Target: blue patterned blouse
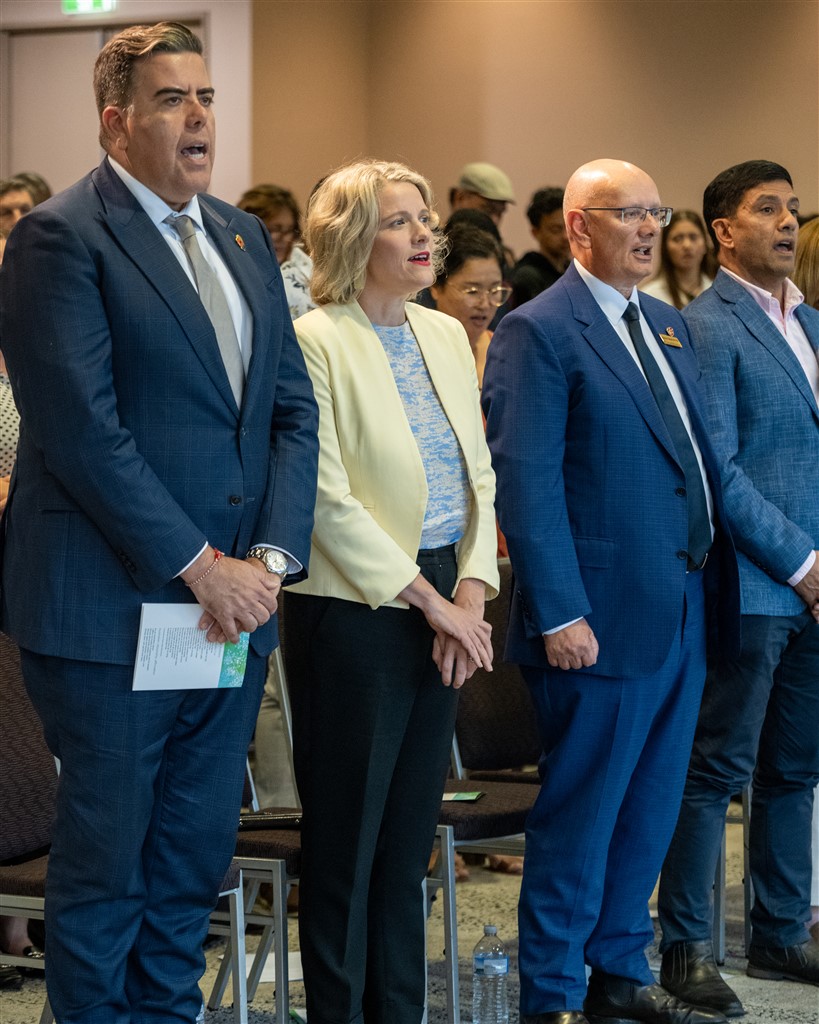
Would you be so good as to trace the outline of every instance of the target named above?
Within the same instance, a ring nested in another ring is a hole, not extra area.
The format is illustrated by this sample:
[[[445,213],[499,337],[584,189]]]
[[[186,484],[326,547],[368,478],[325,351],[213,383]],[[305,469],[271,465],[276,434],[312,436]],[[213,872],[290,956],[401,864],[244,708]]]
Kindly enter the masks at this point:
[[[409,323],[396,327],[373,325],[387,355],[400,396],[423,463],[429,492],[420,544],[420,548],[436,548],[452,544],[461,539],[468,524],[471,507],[471,494],[465,462],[459,443],[444,411]]]

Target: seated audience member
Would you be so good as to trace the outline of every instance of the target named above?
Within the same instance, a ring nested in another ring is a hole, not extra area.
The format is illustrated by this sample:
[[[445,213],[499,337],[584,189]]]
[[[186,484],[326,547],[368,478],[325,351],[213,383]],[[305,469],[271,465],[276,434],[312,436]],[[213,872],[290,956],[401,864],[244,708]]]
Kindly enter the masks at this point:
[[[804,302],[819,311],[819,216],[815,216],[806,221],[801,221],[793,278],[794,283],[804,296]],[[810,932],[815,941],[819,942],[819,786],[814,794],[812,841],[812,870]]]
[[[52,197],[52,191],[48,183],[39,173],[29,171],[15,173],[14,178],[24,183],[27,190],[31,196],[35,206],[40,204],[48,199]]]
[[[19,220],[33,209],[36,204],[28,185],[22,178],[12,177],[0,181],[0,229],[7,235]]]
[[[531,233],[538,244],[538,249],[526,253],[516,264],[509,279],[512,289],[511,308],[516,308],[555,283],[562,275],[569,263],[570,255],[567,235],[563,215],[564,189],[554,187],[538,189],[533,195],[527,210]]]
[[[312,273],[312,261],[298,242],[301,237],[300,210],[293,194],[288,190],[275,185],[261,184],[245,192],[237,203],[238,208],[256,215],[263,221],[269,232],[283,278],[291,319],[295,319],[314,308],[315,304],[310,297],[310,280]]]
[[[660,267],[655,277],[640,287],[642,291],[672,305],[681,310],[712,283],[716,268],[712,250],[708,242],[702,218],[694,211],[682,209],[674,212],[668,226],[663,230],[660,249]]]
[[[425,926],[420,897],[440,808],[460,686],[478,664],[491,668],[492,647],[483,601],[498,594],[493,474],[484,438],[474,366],[462,325],[407,300],[434,281],[439,244],[428,181],[401,164],[365,161],[331,173],[310,201],[305,235],[315,263],[311,292],[320,307],[295,322],[320,411],[320,459],[310,581],[286,595],[286,656],[292,701],[297,779],[303,806],[301,890],[299,924],[309,1020],[318,1022],[367,1020],[368,1024],[421,1024],[425,999]]]

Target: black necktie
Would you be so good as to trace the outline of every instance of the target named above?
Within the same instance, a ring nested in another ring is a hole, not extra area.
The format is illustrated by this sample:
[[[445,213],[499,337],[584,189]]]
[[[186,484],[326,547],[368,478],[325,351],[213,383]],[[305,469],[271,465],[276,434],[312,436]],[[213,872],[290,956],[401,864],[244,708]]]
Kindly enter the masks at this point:
[[[235,329],[224,292],[216,274],[204,258],[196,238],[196,228],[192,219],[186,215],[167,218],[167,222],[174,228],[181,240],[197,283],[200,298],[211,320],[228,377],[237,405],[241,408],[244,384],[244,367]]]
[[[701,473],[692,442],[673,397],[662,373],[645,340],[640,323],[640,313],[636,304],[630,301],[623,316],[648,383],[671,438],[681,467],[685,475],[688,518],[688,556],[690,565],[701,566],[711,546],[711,530],[706,497]]]

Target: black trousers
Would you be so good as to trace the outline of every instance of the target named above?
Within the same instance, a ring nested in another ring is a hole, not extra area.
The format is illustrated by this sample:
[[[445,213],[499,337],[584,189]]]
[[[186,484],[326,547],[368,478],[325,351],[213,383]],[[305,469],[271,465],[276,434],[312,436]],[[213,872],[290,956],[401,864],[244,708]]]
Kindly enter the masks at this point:
[[[425,998],[425,921],[421,890],[435,833],[457,707],[457,691],[444,686],[431,657],[434,634],[418,609],[371,608],[356,602],[288,593],[286,600],[286,662],[293,710],[296,774],[303,810],[299,927],[310,1024],[420,1024]],[[457,575],[453,549],[419,554],[419,569],[441,594],[449,598]]]

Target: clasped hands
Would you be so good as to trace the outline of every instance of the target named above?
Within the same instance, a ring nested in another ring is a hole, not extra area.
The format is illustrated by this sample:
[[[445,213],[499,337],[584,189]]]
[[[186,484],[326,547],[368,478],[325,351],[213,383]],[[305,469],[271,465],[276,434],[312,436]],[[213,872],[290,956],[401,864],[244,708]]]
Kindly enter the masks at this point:
[[[813,564],[801,581],[794,586],[794,590],[805,603],[809,611],[815,620],[819,623],[819,551],[816,551],[817,556]]]
[[[420,574],[399,596],[420,609],[435,634],[432,656],[444,685],[459,688],[480,666],[488,671],[492,670],[493,651],[491,641],[491,625],[484,620],[485,588],[483,581],[472,579],[462,579],[452,602],[445,600]]]
[[[193,592],[203,609],[198,628],[207,631],[207,641],[219,643],[238,642],[240,632],[251,633],[270,619],[277,611],[281,580],[278,574],[268,572],[259,559],[239,559],[223,556],[214,570],[198,582]],[[209,547],[181,576],[186,583],[200,576],[214,559],[213,549]]]

